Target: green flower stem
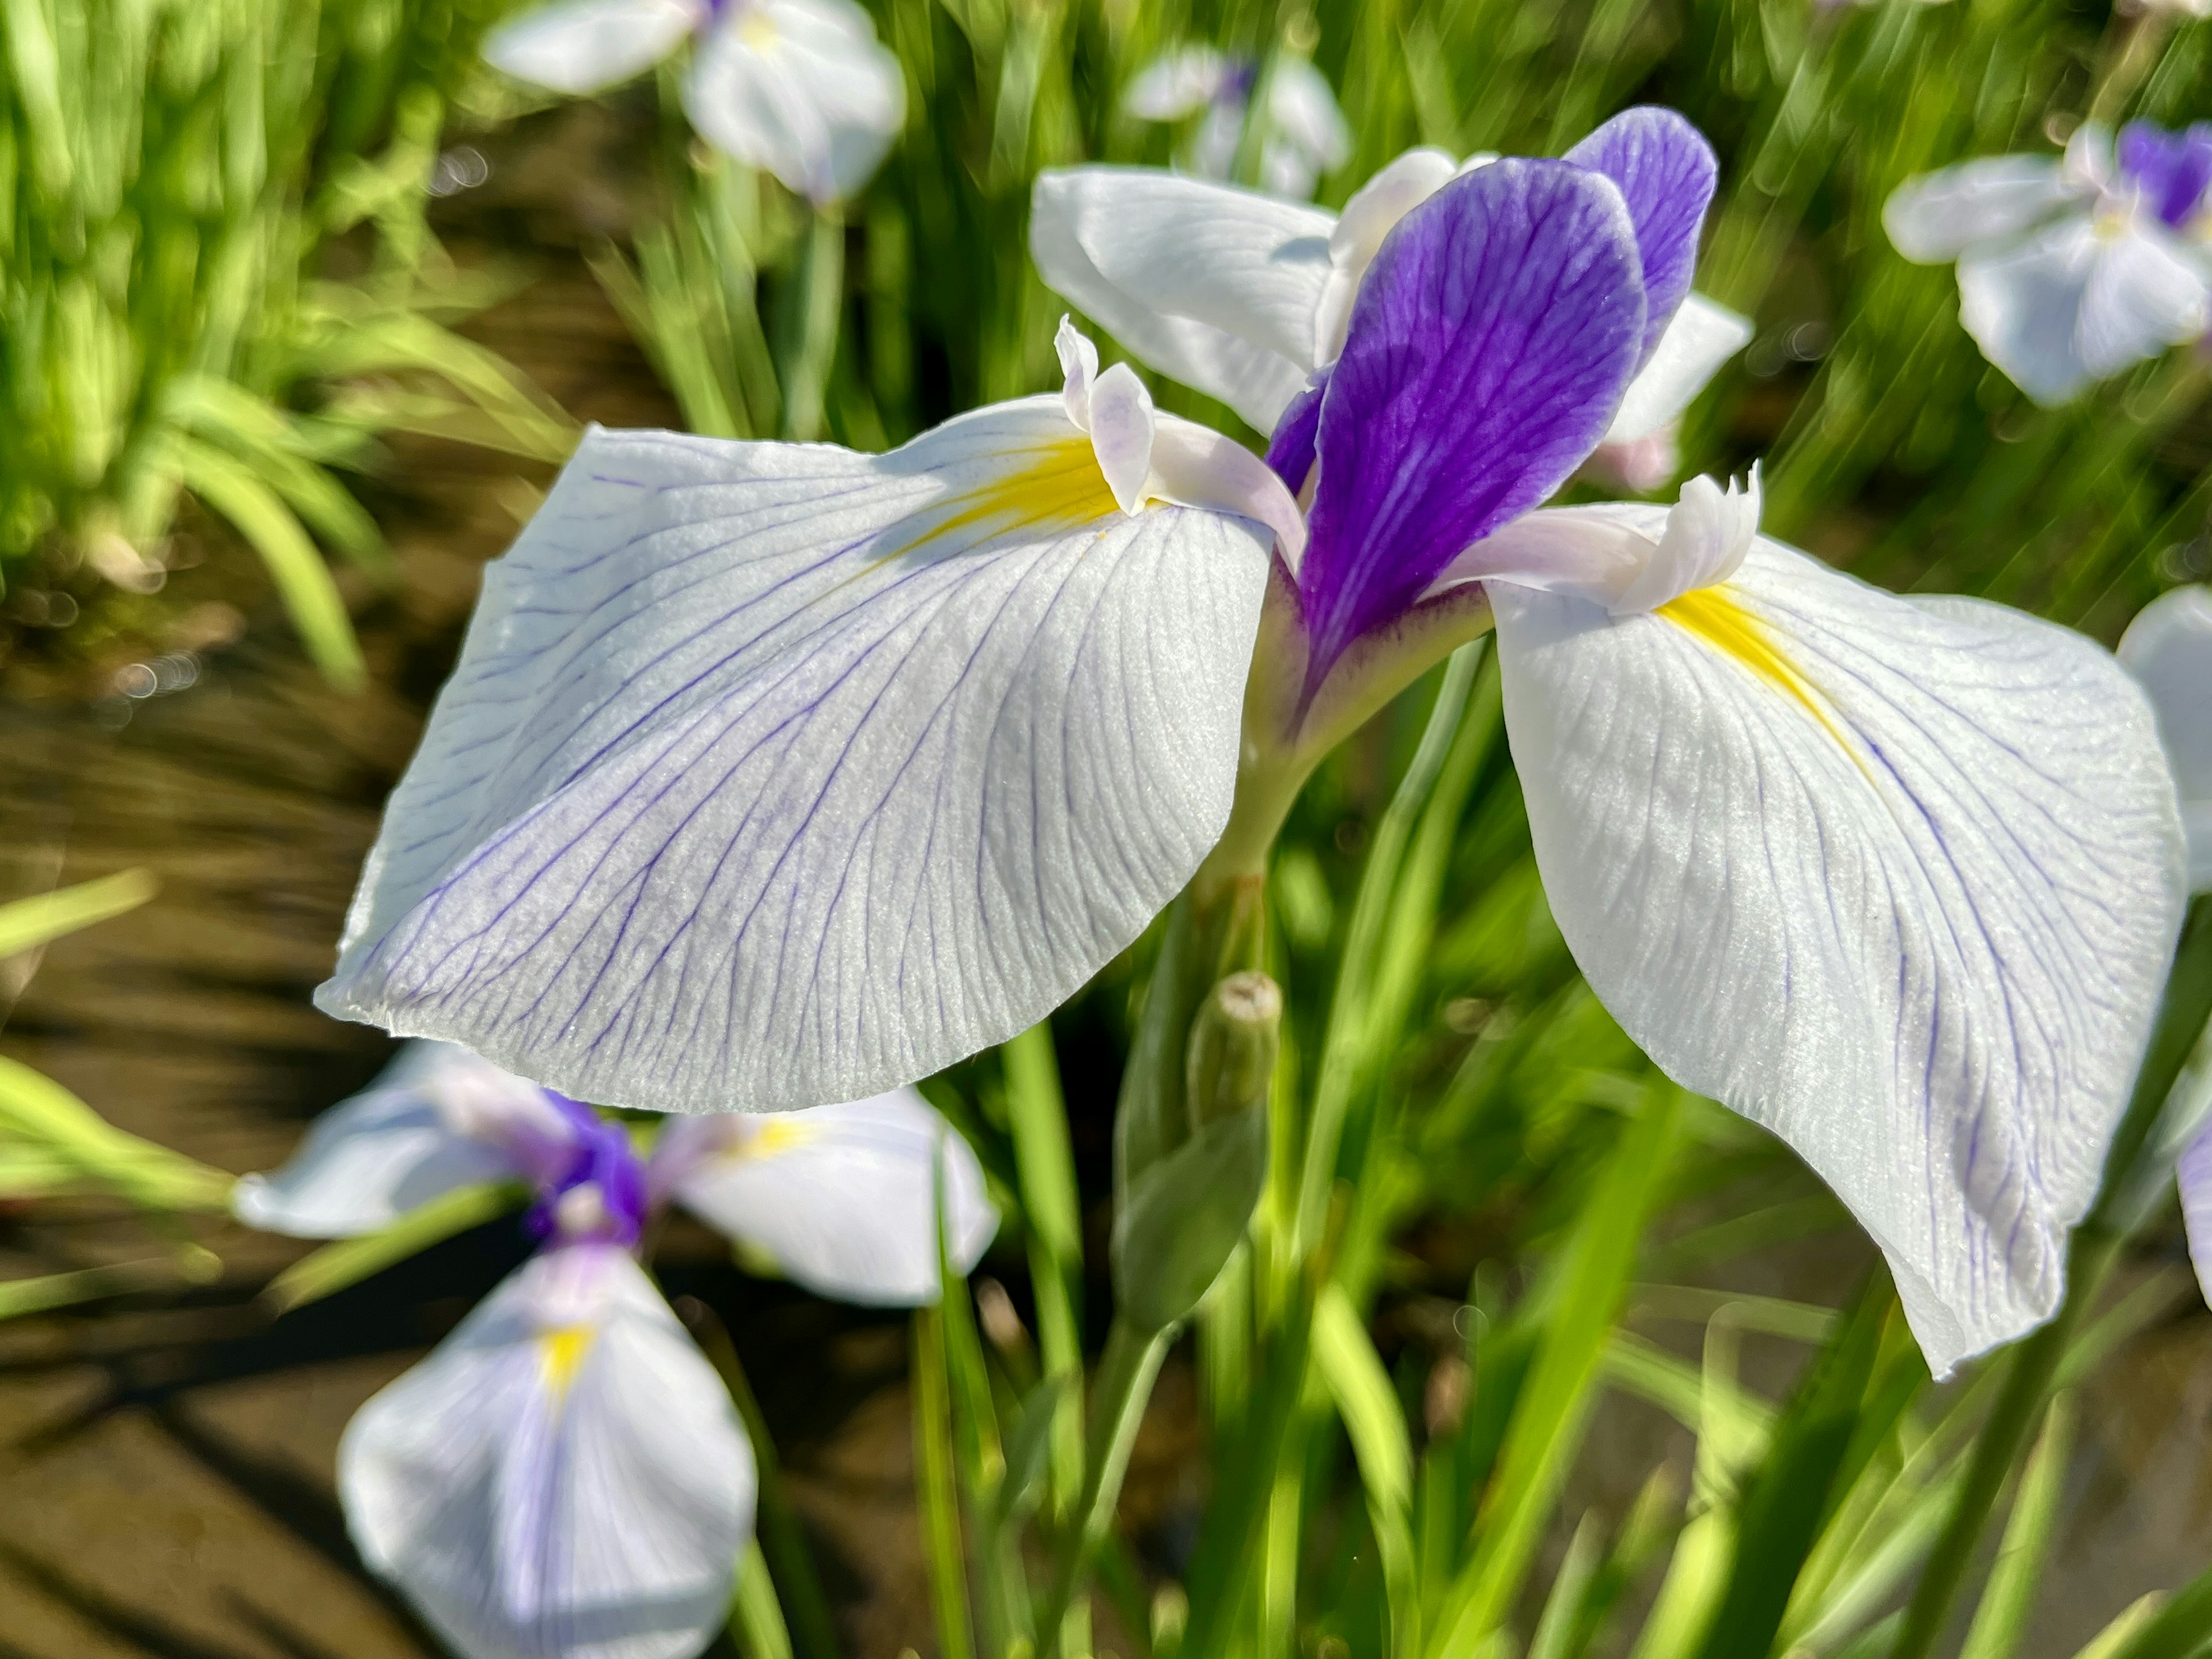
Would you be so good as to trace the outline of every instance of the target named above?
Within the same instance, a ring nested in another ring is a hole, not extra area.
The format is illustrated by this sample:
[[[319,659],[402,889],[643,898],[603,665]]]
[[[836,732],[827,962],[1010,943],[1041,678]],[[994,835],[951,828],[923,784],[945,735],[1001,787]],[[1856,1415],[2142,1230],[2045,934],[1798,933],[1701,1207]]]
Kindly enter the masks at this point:
[[[1459,647],[1450,659],[1417,750],[1377,827],[1355,903],[1326,1033],[1307,1137],[1291,1255],[1301,1260],[1318,1245],[1336,1167],[1338,1148],[1352,1099],[1374,1057],[1369,1018],[1384,936],[1407,844],[1453,745],[1482,656],[1482,641]]]
[[[1946,1626],[1985,1530],[1994,1503],[2043,1413],[2066,1350],[2126,1240],[2117,1214],[2139,1158],[2152,1146],[2158,1119],[2185,1060],[2212,1012],[2212,897],[2200,897],[2189,914],[2152,1041],[2107,1161],[2106,1182],[2088,1218],[2075,1232],[2069,1252],[2067,1294],[2056,1316],[2014,1350],[2002,1391],[1978,1437],[1965,1480],[1907,1607],[1905,1621],[1889,1659],[1927,1659]]]
[[[798,1634],[797,1651],[806,1659],[837,1659],[842,1650],[797,1511],[786,1486],[766,1420],[726,1327],[714,1311],[699,1299],[686,1295],[675,1304],[692,1335],[725,1382],[751,1444],[757,1472],[756,1549],[774,1584],[763,1589],[772,1608],[779,1595]],[[746,1593],[741,1589],[738,1613],[745,1614]],[[782,1630],[785,1613],[779,1612],[775,1623]],[[792,1651],[786,1636],[784,1652]]]
[[[975,1659],[951,1440],[950,1393],[942,1310],[925,1306],[914,1313],[912,1346],[917,1493],[922,1535],[941,1659]]]
[[[1061,1534],[1051,1595],[1038,1628],[1049,1632],[1060,1627],[1091,1559],[1103,1540],[1111,1522],[1142,1417],[1161,1366],[1175,1336],[1175,1328],[1146,1334],[1117,1318],[1111,1327],[1093,1383],[1085,1485],[1074,1521]]]
[[[803,259],[797,317],[778,368],[783,397],[784,438],[810,442],[820,437],[825,425],[827,387],[836,351],[842,295],[845,229],[842,218],[833,206],[817,209]]]

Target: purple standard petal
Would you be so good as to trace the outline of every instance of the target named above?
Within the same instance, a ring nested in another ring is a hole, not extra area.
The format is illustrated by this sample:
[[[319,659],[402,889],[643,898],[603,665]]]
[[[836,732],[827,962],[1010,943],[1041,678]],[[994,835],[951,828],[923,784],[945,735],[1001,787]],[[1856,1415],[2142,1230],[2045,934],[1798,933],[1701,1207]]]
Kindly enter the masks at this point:
[[[1334,367],[1332,363],[1315,371],[1304,388],[1287,406],[1275,428],[1265,457],[1267,464],[1294,494],[1302,490],[1315,462],[1324,396]]]
[[[1605,177],[1564,161],[1504,160],[1459,177],[1407,216],[1382,246],[1359,292],[1346,343],[1323,397],[1311,539],[1299,575],[1310,642],[1307,687],[1314,688],[1353,639],[1406,610],[1461,550],[1549,496],[1596,446],[1638,365],[1646,316],[1633,227],[1620,191]]]
[[[2149,121],[2135,121],[2124,127],[2118,138],[2118,155],[2121,173],[2142,188],[2152,209],[2166,226],[2179,228],[2195,216],[2212,181],[2212,123],[2197,123],[2181,132],[2168,132]]]
[[[1711,145],[1685,118],[1671,109],[1644,106],[1624,112],[1605,123],[1568,152],[1565,160],[1606,175],[1620,188],[1632,221],[1642,264],[1647,309],[1639,362],[1649,360],[1667,325],[1691,288],[1703,220],[1717,185],[1717,161]]]

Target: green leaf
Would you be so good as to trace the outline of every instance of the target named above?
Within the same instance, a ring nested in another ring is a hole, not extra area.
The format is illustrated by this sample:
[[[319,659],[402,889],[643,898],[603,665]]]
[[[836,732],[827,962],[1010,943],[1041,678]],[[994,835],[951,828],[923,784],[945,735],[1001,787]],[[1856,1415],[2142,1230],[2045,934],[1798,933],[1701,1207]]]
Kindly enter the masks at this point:
[[[1654,1083],[1641,1115],[1624,1130],[1589,1199],[1558,1272],[1541,1348],[1521,1395],[1478,1525],[1478,1547],[1455,1581],[1438,1622],[1437,1659],[1466,1659],[1501,1624],[1527,1570],[1590,1409],[1607,1340],[1621,1303],[1650,1206],[1669,1166],[1681,1113],[1681,1095],[1672,1085]]]
[[[1363,1324],[1341,1286],[1325,1287],[1316,1309],[1312,1353],[1352,1442],[1382,1564],[1391,1613],[1391,1651],[1409,1656],[1419,1652],[1420,1605],[1412,1530],[1413,1460],[1409,1433],[1396,1394]]]
[[[262,558],[309,655],[327,680],[340,691],[358,691],[367,684],[367,668],[343,599],[323,559],[289,507],[242,463],[203,442],[185,438],[177,446],[180,472],[185,486],[236,527]]]
[[[149,871],[136,869],[0,905],[0,959],[27,951],[63,935],[125,913],[149,901],[159,886]]]
[[[759,1540],[749,1539],[739,1559],[735,1593],[728,1624],[730,1634],[744,1659],[794,1659],[791,1638]]]
[[[0,1056],[0,1143],[15,1143],[6,1152],[31,1159],[34,1174],[46,1177],[59,1174],[54,1164],[66,1165],[72,1179],[39,1187],[42,1192],[58,1185],[109,1191],[150,1209],[226,1209],[234,1177],[112,1127],[63,1085],[17,1061]]]
[[[1265,1183],[1268,1154],[1267,1118],[1264,1104],[1217,1120],[1133,1180],[1115,1218],[1111,1237],[1111,1260],[1118,1310],[1140,1330],[1159,1331],[1186,1318],[1214,1283],[1244,1237]]]
[[[2212,1643],[2212,1570],[2207,1570],[2175,1594],[2165,1606],[2118,1649],[2112,1659],[2191,1659]]]
[[[2056,1395],[2045,1412],[2043,1427],[2023,1472],[1999,1550],[1958,1659],[2010,1659],[2026,1634],[2054,1536],[2072,1443],[2074,1411],[2070,1395]]]
[[[1875,1273],[1829,1346],[1817,1358],[1776,1425],[1769,1451],[1748,1482],[1741,1509],[1737,1548],[1729,1583],[1703,1644],[1704,1659],[1765,1654],[1771,1645],[1804,1562],[1847,1483],[1846,1459],[1858,1432],[1886,1323],[1896,1315],[1895,1297],[1886,1273]]]
[[[391,1225],[377,1232],[325,1245],[296,1261],[276,1276],[262,1294],[276,1312],[283,1314],[337,1292],[448,1238],[519,1206],[529,1194],[518,1182],[485,1182],[460,1188],[411,1210]]]

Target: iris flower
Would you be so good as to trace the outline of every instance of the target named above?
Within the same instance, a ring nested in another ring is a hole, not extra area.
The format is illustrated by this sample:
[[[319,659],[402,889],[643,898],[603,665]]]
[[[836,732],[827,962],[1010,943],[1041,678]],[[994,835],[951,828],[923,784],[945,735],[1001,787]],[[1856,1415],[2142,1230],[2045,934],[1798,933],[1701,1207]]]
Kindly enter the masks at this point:
[[[1125,366],[1097,374],[1066,332],[1063,398],[1028,399],[970,414],[886,456],[662,436],[594,434],[514,550],[493,568],[461,661],[388,811],[324,1006],[410,1033],[463,1039],[554,1087],[678,1110],[849,1097],[1006,1039],[1065,1000],[1193,877],[1239,880],[1265,870],[1268,848],[1310,767],[1341,734],[1445,652],[1496,623],[1508,727],[1537,855],[1561,929],[1594,989],[1650,1055],[1684,1085],[1711,1094],[1787,1139],[1867,1225],[1935,1367],[2010,1338],[2050,1313],[2061,1292],[2064,1234],[2089,1201],[2179,925],[2183,860],[2172,787],[2142,692],[2100,647],[2063,629],[1986,603],[1899,599],[1759,534],[1756,477],[1742,489],[1693,479],[1675,505],[1540,508],[1612,429],[1689,291],[1711,152],[1679,119],[1653,112],[1578,161],[1498,161],[1425,190],[1334,293],[1349,267],[1327,262],[1319,285],[1266,289],[1267,245],[1231,219],[1130,221],[1129,242],[1173,241],[1149,266],[1164,307],[1200,305],[1199,275],[1211,258],[1285,302],[1269,313],[1283,347],[1340,307],[1342,351],[1282,412],[1269,459],[1159,414]],[[1230,343],[1261,372],[1247,387],[1298,373],[1176,312],[1154,340]]]
[[[1252,58],[1231,57],[1206,45],[1175,48],[1148,64],[1131,82],[1122,98],[1125,111],[1149,122],[1179,122],[1204,112],[1184,155],[1187,166],[1203,177],[1225,179],[1230,175],[1243,138],[1260,65]],[[1285,56],[1279,59],[1269,79],[1260,165],[1261,182],[1267,191],[1284,197],[1310,198],[1320,176],[1343,164],[1351,155],[1352,137],[1325,77],[1306,59]]]
[[[2143,683],[2154,702],[2179,790],[2190,854],[2190,884],[2197,892],[2212,892],[2212,589],[2193,585],[2172,590],[2143,610],[2130,625],[2119,646],[2119,659]],[[2207,1027],[2177,1083],[2168,1114],[2185,1133],[2176,1169],[2191,1254],[2208,1302],[2212,1302],[2212,1026]]]
[[[2212,266],[2207,259],[2207,190],[2212,186],[2212,123],[2172,133],[2141,120],[2122,129],[2116,150],[2110,132],[2092,124],[2079,129],[2061,156],[2008,155],[1974,161],[1909,180],[1893,193],[1883,209],[1885,227],[1899,253],[1917,263],[1957,263],[1961,323],[1990,361],[2038,403],[2053,406],[2168,348],[2200,339],[2212,323]]]
[[[557,0],[491,31],[483,54],[494,66],[519,79],[563,93],[588,95],[621,83],[692,42],[692,58],[684,79],[684,104],[693,128],[717,149],[744,164],[769,171],[790,189],[820,204],[852,195],[872,176],[904,121],[906,86],[897,59],[878,43],[868,14],[851,0]]]
[[[1354,301],[1377,252],[1398,222],[1457,175],[1497,159],[1480,154],[1459,165],[1443,151],[1422,147],[1401,155],[1351,198],[1341,215],[1154,169],[1091,166],[1042,173],[1034,191],[1030,252],[1046,283],[1098,321],[1149,367],[1225,403],[1258,432],[1271,434],[1312,374],[1344,351]],[[1717,369],[1750,336],[1744,319],[1689,289],[1690,263],[1675,261],[1647,295],[1653,344],[1602,437],[1607,446],[1629,446],[1665,433]],[[1617,116],[1568,153],[1568,161],[1617,179],[1654,165],[1678,168],[1669,210],[1686,215],[1692,248],[1717,171],[1710,148],[1674,112],[1644,107]],[[1637,456],[1638,481],[1650,473],[1650,458]]]
[[[635,1259],[641,1231],[659,1208],[678,1202],[818,1293],[868,1304],[909,1305],[934,1300],[939,1285],[935,1193],[945,1193],[947,1252],[963,1273],[979,1257],[997,1224],[971,1152],[911,1091],[776,1118],[706,1116],[672,1123],[641,1161],[623,1127],[447,1043],[416,1042],[368,1091],[325,1113],[283,1170],[240,1182],[234,1206],[252,1225],[308,1237],[344,1237],[378,1230],[438,1195],[483,1180],[520,1180],[537,1193],[531,1224],[545,1242],[425,1359],[364,1404],[340,1442],[338,1484],[363,1559],[400,1588],[466,1659],[686,1659],[726,1618],[737,1559],[751,1530],[754,1455],[723,1383]]]

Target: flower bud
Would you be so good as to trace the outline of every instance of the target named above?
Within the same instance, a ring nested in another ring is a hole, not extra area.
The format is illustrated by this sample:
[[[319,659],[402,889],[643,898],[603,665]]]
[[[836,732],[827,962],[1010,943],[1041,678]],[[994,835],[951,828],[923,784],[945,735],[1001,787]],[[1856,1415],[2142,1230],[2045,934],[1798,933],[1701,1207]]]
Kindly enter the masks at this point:
[[[1191,1133],[1196,1135],[1211,1122],[1264,1103],[1275,1064],[1282,1012],[1282,994],[1273,980],[1264,972],[1246,970],[1218,981],[1193,1021],[1187,1049],[1185,1101]]]
[[[1265,973],[1239,972],[1215,983],[1191,1021],[1186,1046],[1184,1120],[1172,1137],[1145,1138],[1158,1152],[1139,1168],[1124,1168],[1111,1249],[1117,1304],[1123,1317],[1139,1330],[1159,1330],[1185,1319],[1212,1285],[1243,1237],[1265,1182],[1267,1152],[1267,1096],[1278,1046],[1282,1006],[1280,990]]]

